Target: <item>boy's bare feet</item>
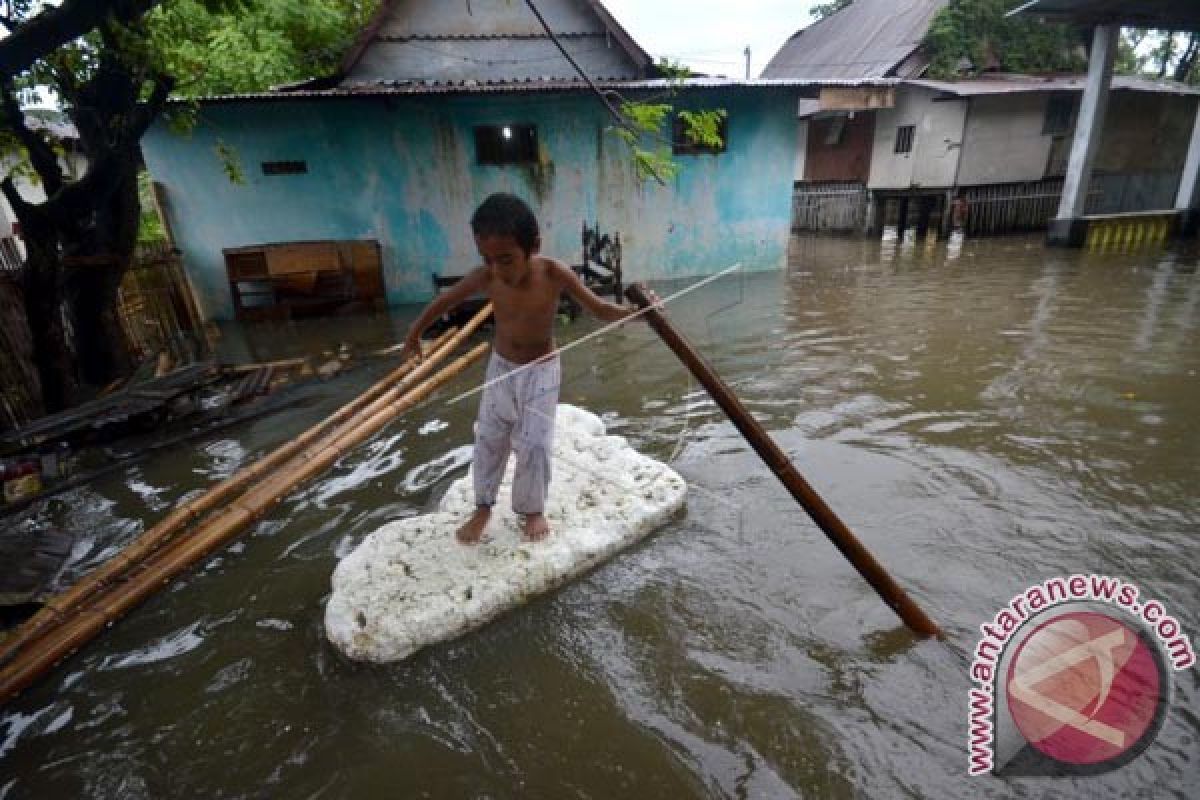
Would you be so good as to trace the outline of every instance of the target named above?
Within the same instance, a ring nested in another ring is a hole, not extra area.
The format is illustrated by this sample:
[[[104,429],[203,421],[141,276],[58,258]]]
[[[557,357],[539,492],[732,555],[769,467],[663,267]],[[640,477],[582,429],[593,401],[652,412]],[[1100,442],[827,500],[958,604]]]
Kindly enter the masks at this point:
[[[461,544],[478,544],[491,514],[491,508],[481,505],[464,524],[457,530],[456,537]]]
[[[535,542],[540,541],[546,538],[550,533],[550,526],[544,514],[540,513],[525,515],[522,526],[526,541]]]

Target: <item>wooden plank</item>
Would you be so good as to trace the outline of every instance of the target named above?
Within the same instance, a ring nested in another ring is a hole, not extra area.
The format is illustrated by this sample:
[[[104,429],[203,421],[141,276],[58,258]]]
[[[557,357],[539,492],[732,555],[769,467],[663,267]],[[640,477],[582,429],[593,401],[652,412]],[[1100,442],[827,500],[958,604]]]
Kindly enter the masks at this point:
[[[272,276],[281,276],[322,271],[340,271],[341,265],[336,241],[270,245],[265,250],[268,273]]]

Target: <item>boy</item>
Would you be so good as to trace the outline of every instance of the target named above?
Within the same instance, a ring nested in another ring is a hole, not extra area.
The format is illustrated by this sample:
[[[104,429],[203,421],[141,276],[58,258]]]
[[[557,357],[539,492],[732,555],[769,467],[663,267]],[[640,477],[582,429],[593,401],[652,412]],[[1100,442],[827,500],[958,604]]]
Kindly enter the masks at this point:
[[[493,194],[484,201],[471,218],[471,226],[483,263],[425,308],[408,332],[401,358],[419,356],[421,335],[433,321],[476,293],[486,295],[493,304],[495,338],[476,424],[473,470],[476,511],[457,531],[457,539],[466,545],[479,542],[489,518],[511,449],[517,456],[512,495],[513,511],[523,517],[523,532],[529,542],[543,539],[551,532],[544,514],[546,494],[551,476],[553,426],[561,375],[553,334],[561,291],[567,291],[589,314],[608,322],[626,319],[636,311],[598,298],[563,262],[537,255],[541,244],[538,222],[530,208],[520,199],[509,194]]]

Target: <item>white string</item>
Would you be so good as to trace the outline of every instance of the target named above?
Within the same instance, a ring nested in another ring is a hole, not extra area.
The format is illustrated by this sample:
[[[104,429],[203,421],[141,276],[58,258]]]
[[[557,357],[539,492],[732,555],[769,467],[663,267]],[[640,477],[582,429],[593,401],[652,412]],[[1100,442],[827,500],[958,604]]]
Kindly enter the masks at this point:
[[[657,309],[668,302],[672,302],[737,270],[741,269],[742,265],[738,263],[716,274],[661,300],[658,304],[649,306],[624,319],[611,323],[600,329],[577,340],[562,348],[557,349],[552,355],[560,355],[624,324]],[[491,386],[536,366],[547,357],[542,357],[520,367],[499,377],[461,394],[448,401],[447,405],[453,405],[469,397],[482,392]]]

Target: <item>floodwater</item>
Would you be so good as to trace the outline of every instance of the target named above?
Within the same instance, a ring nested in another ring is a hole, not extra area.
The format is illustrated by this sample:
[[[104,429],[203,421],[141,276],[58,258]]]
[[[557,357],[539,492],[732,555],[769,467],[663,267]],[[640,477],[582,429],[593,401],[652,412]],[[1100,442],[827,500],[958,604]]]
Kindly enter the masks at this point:
[[[466,467],[474,404],[444,405],[452,390],[393,425],[322,479],[296,492],[236,544],[129,616],[0,713],[0,798],[280,797],[295,798],[432,797],[1193,797],[1200,770],[1200,670],[1175,673],[1172,703],[1159,738],[1139,759],[1108,775],[1074,780],[967,778],[967,668],[982,624],[1022,589],[1051,577],[1080,572],[1122,576],[1162,603],[1194,639],[1200,637],[1200,503],[1200,275],[1195,247],[1102,254],[1045,250],[1038,239],[1018,237],[939,244],[798,239],[787,272],[732,276],[672,303],[671,314],[830,503],[947,633],[946,642],[915,640],[815,527],[646,326],[628,327],[566,355],[564,401],[588,406],[642,451],[670,462],[692,485],[687,515],[584,579],[468,637],[392,666],[363,666],[342,659],[322,637],[323,609],[336,560],[387,521],[422,513]],[[62,525],[81,535],[70,574],[97,563],[180,500],[320,419],[380,374],[380,363],[318,386],[283,414],[244,425],[28,512],[19,525]],[[396,341],[412,311],[387,318],[226,329],[223,345],[231,359],[281,357],[350,343],[359,350]],[[599,327],[582,321],[560,331],[565,342]],[[451,389],[478,380],[479,367]]]

